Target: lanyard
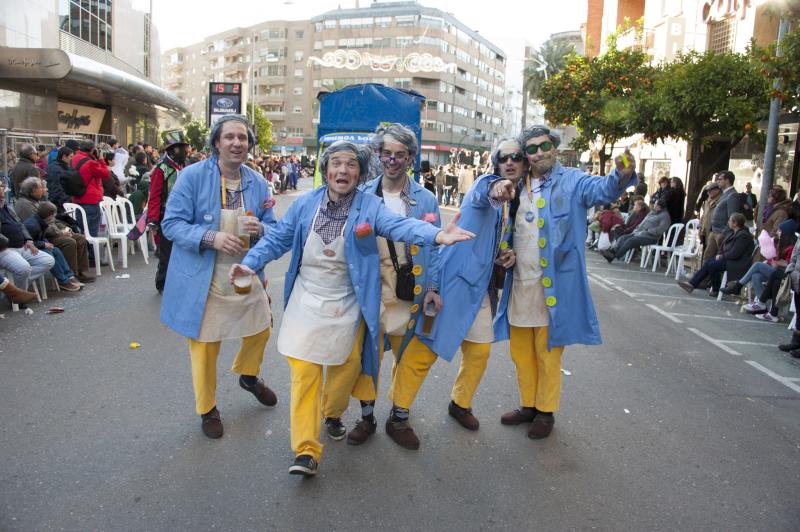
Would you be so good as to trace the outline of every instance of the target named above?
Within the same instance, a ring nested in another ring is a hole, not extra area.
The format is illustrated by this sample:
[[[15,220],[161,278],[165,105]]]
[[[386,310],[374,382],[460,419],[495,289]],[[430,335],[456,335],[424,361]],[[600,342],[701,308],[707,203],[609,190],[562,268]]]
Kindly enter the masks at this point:
[[[226,178],[221,174],[221,198],[222,208],[224,211],[227,207]],[[242,205],[242,209],[246,210],[245,207],[245,199],[243,195],[243,190],[240,188],[236,190],[240,193],[240,197]]]
[[[534,189],[532,189],[531,184],[531,180],[530,175],[526,177],[527,192],[529,200],[532,202],[533,194],[540,192],[551,185],[550,175],[548,174],[544,179],[540,181],[539,185]]]

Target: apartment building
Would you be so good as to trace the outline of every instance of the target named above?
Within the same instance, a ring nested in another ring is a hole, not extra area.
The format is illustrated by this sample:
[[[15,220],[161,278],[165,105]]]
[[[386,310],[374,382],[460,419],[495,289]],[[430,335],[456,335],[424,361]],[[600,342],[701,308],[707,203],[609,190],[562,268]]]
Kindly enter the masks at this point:
[[[437,163],[446,159],[452,147],[489,149],[505,128],[505,53],[450,14],[412,2],[374,2],[370,7],[333,10],[303,21],[268,21],[245,28],[236,28],[207,38],[203,42],[165,52],[163,58],[163,86],[187,103],[196,117],[205,117],[209,81],[248,81],[252,65],[256,103],[264,109],[273,124],[274,150],[284,152],[314,150],[319,91],[332,91],[350,84],[373,82],[419,92],[427,98],[422,114],[423,136],[423,157]]]

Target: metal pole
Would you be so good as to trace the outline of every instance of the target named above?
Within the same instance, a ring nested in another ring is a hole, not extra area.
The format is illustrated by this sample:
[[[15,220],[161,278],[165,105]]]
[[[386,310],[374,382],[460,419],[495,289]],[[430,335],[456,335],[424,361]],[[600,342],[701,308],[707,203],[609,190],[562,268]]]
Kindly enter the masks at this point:
[[[764,171],[763,171],[759,205],[763,208],[767,204],[768,193],[773,184],[776,154],[777,150],[778,125],[781,107],[781,102],[779,98],[772,98],[770,105],[770,109],[765,154]],[[777,39],[776,56],[783,56],[781,45],[781,41],[788,29],[789,24],[787,18],[782,18],[780,22]],[[773,86],[776,90],[780,90],[782,78],[775,78]]]

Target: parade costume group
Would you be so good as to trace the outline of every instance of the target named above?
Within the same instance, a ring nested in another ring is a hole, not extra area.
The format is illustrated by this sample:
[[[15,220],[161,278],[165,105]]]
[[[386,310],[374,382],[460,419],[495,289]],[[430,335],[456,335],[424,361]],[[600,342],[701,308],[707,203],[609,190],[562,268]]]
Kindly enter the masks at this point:
[[[460,349],[462,356],[447,412],[466,429],[477,430],[480,425],[470,406],[488,364],[491,343],[510,339],[511,356],[517,370],[520,406],[500,417],[503,424],[529,424],[529,438],[549,436],[560,401],[560,360],[564,345],[601,343],[586,276],[584,254],[585,210],[594,204],[614,200],[635,181],[632,156],[605,177],[591,176],[577,169],[561,167],[555,160],[558,137],[542,126],[528,129],[519,138],[500,141],[492,156],[496,175],[480,176],[465,196],[459,215],[443,229],[436,197],[406,175],[419,150],[415,134],[398,123],[378,128],[371,147],[340,141],[329,146],[319,159],[326,185],[298,198],[278,222],[266,181],[243,165],[254,139],[243,118],[231,116],[216,122],[208,141],[215,156],[182,170],[170,193],[160,229],[173,244],[164,290],[161,320],[188,340],[197,411],[206,436],[221,437],[222,421],[216,402],[216,361],[222,339],[243,339],[231,371],[240,375],[239,384],[265,406],[275,405],[278,399],[258,375],[272,324],[263,268],[291,251],[283,298],[285,310],[276,344],[291,370],[291,447],[295,454],[290,474],[315,475],[324,449],[319,437],[324,423],[329,438],[363,445],[377,430],[378,379],[385,349],[393,353],[386,434],[403,448],[418,449],[421,444],[411,424],[411,407],[430,369],[439,357],[451,362]],[[352,396],[361,402],[361,420],[348,432],[341,420]],[[380,158],[383,174],[364,184],[372,156]],[[252,279],[250,292],[233,291],[242,279]],[[246,226],[250,245],[237,234],[237,224]]]

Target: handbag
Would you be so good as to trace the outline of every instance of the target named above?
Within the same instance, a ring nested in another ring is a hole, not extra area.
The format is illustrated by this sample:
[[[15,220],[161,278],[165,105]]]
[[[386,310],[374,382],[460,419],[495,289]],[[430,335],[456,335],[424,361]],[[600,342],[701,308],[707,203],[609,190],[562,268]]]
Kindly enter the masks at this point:
[[[406,263],[401,266],[398,261],[396,249],[393,241],[387,239],[387,242],[392,263],[397,276],[397,280],[395,293],[398,299],[406,301],[414,301],[414,296],[415,279],[412,269],[413,267],[411,263]]]

